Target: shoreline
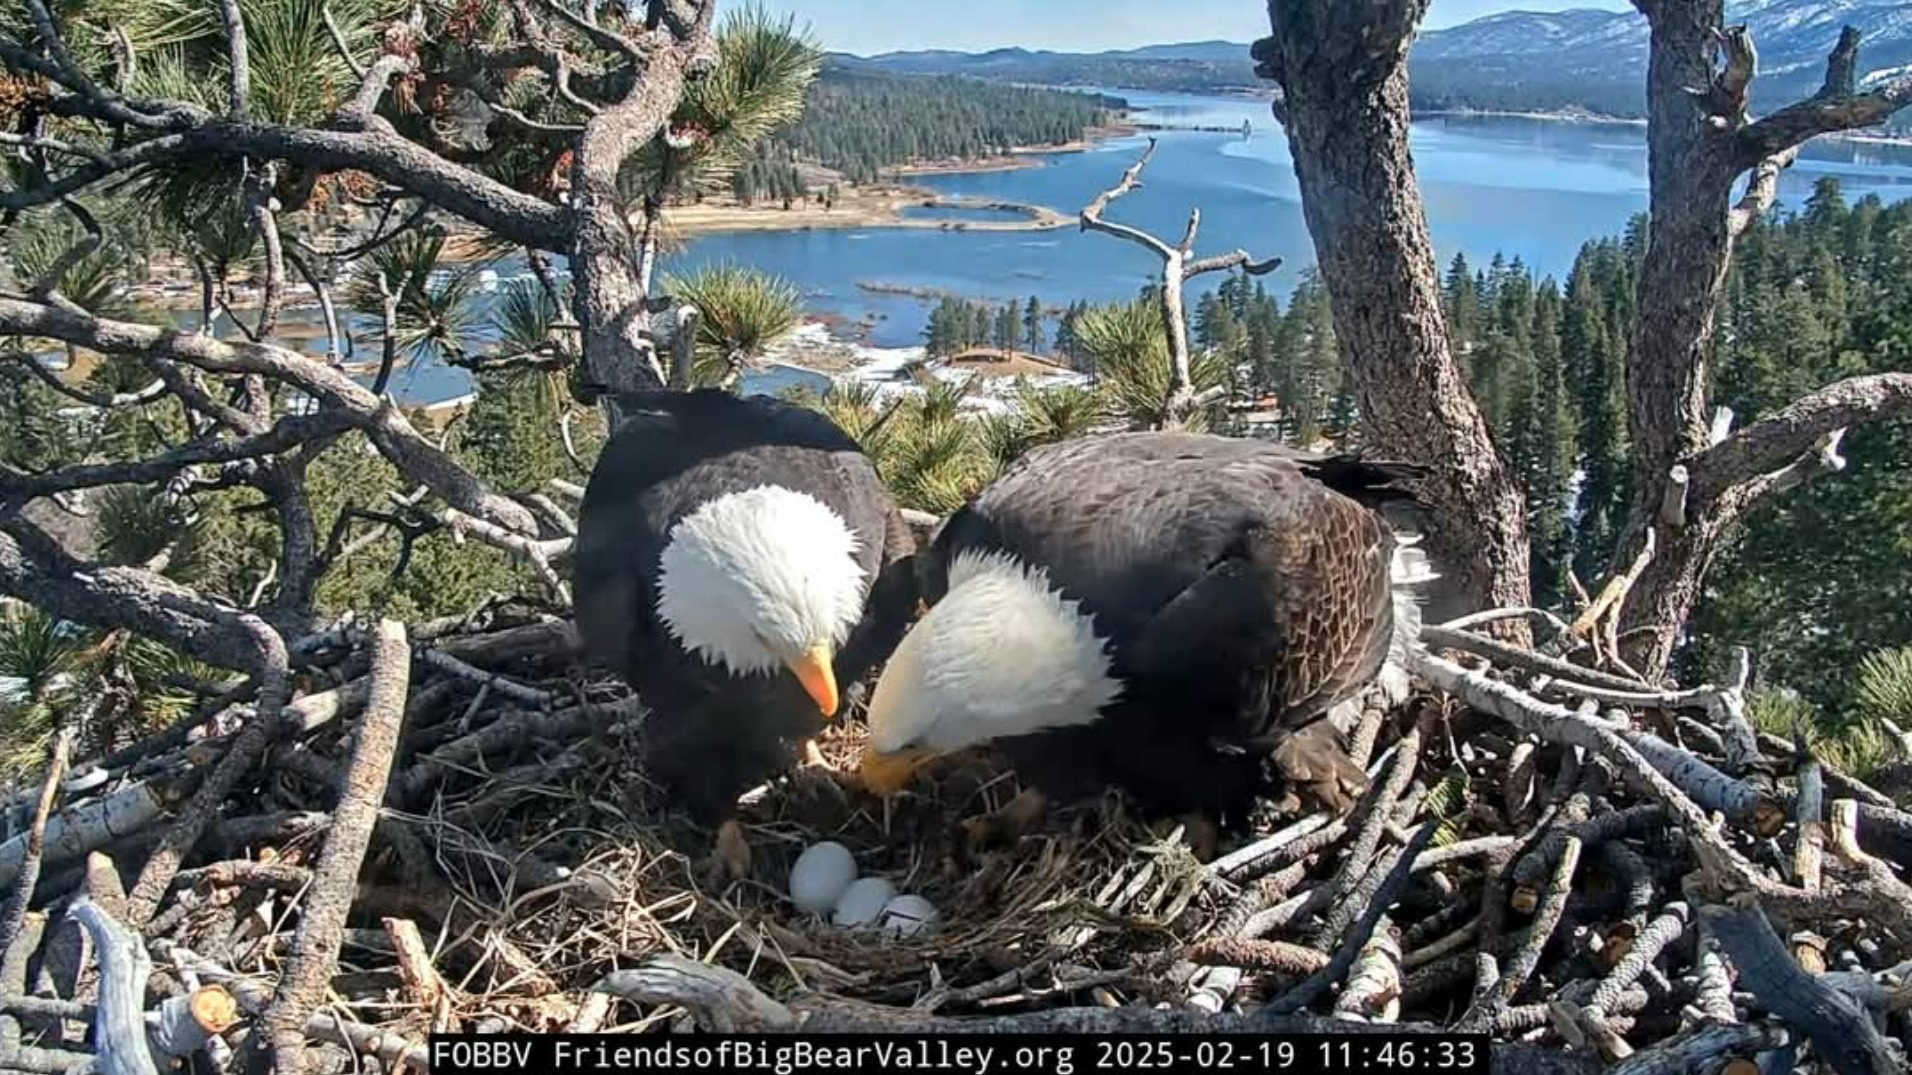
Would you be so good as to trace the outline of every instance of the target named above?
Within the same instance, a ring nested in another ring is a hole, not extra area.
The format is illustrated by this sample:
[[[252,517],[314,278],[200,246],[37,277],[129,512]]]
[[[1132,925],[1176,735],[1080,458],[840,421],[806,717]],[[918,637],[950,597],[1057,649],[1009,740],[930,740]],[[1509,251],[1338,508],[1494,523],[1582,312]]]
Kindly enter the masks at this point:
[[[887,186],[846,189],[844,197],[831,209],[809,202],[786,209],[772,206],[688,205],[666,209],[666,227],[682,237],[722,234],[875,228],[950,231],[1037,232],[1056,230],[1074,225],[1077,219],[1046,206],[1028,203],[947,195],[921,187]],[[1004,220],[905,215],[911,209],[1002,213]]]
[[[1577,125],[1646,127],[1646,118],[1628,118],[1581,110],[1566,110],[1540,111],[1496,109],[1443,108],[1412,111],[1411,120],[1430,118],[1501,118]]]
[[[1086,129],[1080,138],[1050,145],[1020,146],[1010,147],[1005,153],[965,160],[949,159],[908,163],[889,170],[890,174],[900,177],[928,175],[961,174],[1020,170],[1047,166],[1044,157],[1080,153],[1092,150],[1104,142],[1136,134],[1143,127],[1133,120],[1133,113],[1125,113],[1123,119],[1117,122]]]
[[[884,170],[895,182],[841,186],[839,200],[829,209],[810,201],[784,209],[776,206],[696,203],[666,209],[666,226],[682,237],[722,234],[874,228],[959,231],[1041,232],[1073,227],[1078,217],[1040,204],[947,195],[930,188],[910,185],[905,180],[914,177],[1002,172],[1046,167],[1050,156],[1089,152],[1107,141],[1132,136],[1143,128],[1125,120],[1086,130],[1081,138],[1053,145],[1011,147],[1006,153],[965,160],[919,161]],[[906,216],[907,209],[985,210],[1018,215],[1023,219],[988,220]]]

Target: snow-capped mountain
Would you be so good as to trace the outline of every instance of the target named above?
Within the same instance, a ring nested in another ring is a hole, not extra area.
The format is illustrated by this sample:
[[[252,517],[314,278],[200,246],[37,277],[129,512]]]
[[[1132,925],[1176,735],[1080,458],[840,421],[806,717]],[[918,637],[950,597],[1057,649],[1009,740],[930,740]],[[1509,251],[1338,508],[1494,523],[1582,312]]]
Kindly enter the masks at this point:
[[[1490,16],[1449,29],[1423,34],[1412,55],[1418,92],[1464,96],[1500,81],[1524,92],[1546,87],[1568,90],[1574,80],[1588,80],[1590,93],[1630,93],[1634,107],[1613,107],[1622,101],[1588,100],[1585,105],[1597,110],[1637,112],[1643,93],[1648,31],[1646,20],[1635,11],[1581,10],[1548,13],[1514,11]],[[1826,56],[1847,24],[1863,32],[1861,77],[1881,77],[1912,64],[1912,4],[1901,0],[1740,0],[1727,6],[1727,22],[1748,25],[1760,56],[1760,77],[1754,86],[1755,107],[1770,107],[1812,92],[1822,78]],[[1551,100],[1538,107],[1557,107]]]
[[[1521,111],[1577,110],[1634,117],[1643,113],[1648,27],[1636,10],[1576,10],[1547,13],[1512,11],[1420,35],[1411,57],[1412,85],[1417,109],[1462,108]],[[871,66],[898,72],[957,74],[998,80],[1209,92],[1270,88],[1255,78],[1246,43],[1207,41],[1092,54],[1002,49],[980,55],[945,51],[890,54],[866,59],[838,57],[845,66]],[[1879,78],[1912,70],[1912,0],[1738,0],[1728,5],[1728,23],[1749,25],[1760,54],[1760,74],[1753,93],[1755,110],[1769,109],[1814,92],[1822,78],[1825,58],[1847,24],[1862,30],[1861,77]],[[1898,124],[1912,126],[1903,114]]]

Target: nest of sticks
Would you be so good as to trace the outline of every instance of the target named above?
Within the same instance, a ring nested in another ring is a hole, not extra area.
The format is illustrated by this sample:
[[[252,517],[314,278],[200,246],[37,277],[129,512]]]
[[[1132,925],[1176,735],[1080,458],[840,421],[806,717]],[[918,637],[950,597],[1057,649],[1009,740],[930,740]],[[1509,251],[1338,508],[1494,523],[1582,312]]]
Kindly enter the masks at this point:
[[[446,624],[343,626],[295,646],[284,677],[226,687],[182,726],[74,767],[57,741],[46,781],[8,805],[0,888],[32,894],[0,927],[0,1069],[65,1073],[97,1051],[142,1050],[168,1065],[215,1071],[268,1047],[281,1067],[428,1066],[423,1035],[435,1030],[887,1029],[1232,1030],[1459,1029],[1491,1035],[1499,1071],[1749,1071],[1748,1064],[1881,1074],[1903,1065],[1912,970],[1912,813],[1745,719],[1742,682],[1671,692],[1562,658],[1585,637],[1561,623],[1541,649],[1510,647],[1467,625],[1430,629],[1407,696],[1376,691],[1340,712],[1370,786],[1348,815],[1274,816],[1216,850],[1185,829],[1134,816],[1119,796],[1031,813],[1014,777],[987,755],[958,759],[886,807],[838,779],[862,749],[854,723],[825,736],[824,760],[747,795],[740,810],[755,852],[751,877],[718,883],[702,857],[711,839],[675,818],[642,777],[642,707],[619,685],[584,675],[567,621],[507,604]],[[937,929],[904,939],[837,929],[796,911],[785,895],[791,861],[819,838],[849,846],[861,866],[938,907]]]

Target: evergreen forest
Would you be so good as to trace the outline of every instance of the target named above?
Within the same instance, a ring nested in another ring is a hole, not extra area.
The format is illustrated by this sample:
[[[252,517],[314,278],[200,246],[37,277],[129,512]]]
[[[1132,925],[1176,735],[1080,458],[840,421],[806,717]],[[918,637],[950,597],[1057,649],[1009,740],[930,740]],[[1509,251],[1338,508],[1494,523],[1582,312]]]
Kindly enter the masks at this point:
[[[1516,258],[1477,265],[1458,255],[1448,264],[1443,286],[1446,314],[1466,373],[1499,447],[1516,466],[1529,501],[1535,600],[1548,608],[1570,603],[1572,579],[1591,586],[1605,568],[1627,497],[1628,450],[1622,417],[1622,364],[1636,269],[1647,237],[1643,218],[1625,234],[1585,243],[1565,281],[1537,277]],[[1718,670],[1725,657],[1722,639],[1753,646],[1761,656],[1762,676],[1836,715],[1850,708],[1858,684],[1852,670],[1865,655],[1912,640],[1912,580],[1896,569],[1912,551],[1912,424],[1901,420],[1855,429],[1841,446],[1851,465],[1839,480],[1809,484],[1751,514],[1712,573],[1682,657],[1695,675]],[[1731,268],[1712,371],[1715,398],[1743,423],[1768,415],[1812,386],[1855,375],[1905,369],[1912,360],[1912,200],[1888,205],[1873,195],[1849,204],[1835,179],[1822,179],[1801,211],[1770,214],[1744,233]],[[1197,303],[1192,321],[1196,341],[1228,357],[1238,379],[1236,394],[1279,400],[1278,435],[1293,444],[1355,446],[1362,440],[1356,407],[1336,350],[1325,291],[1310,273],[1284,305],[1257,282],[1237,275]]]
[[[911,77],[827,66],[809,93],[803,118],[765,143],[766,157],[777,159],[781,150],[843,173],[854,182],[874,182],[883,170],[912,162],[986,157],[1015,147],[1059,145],[1081,139],[1086,129],[1106,123],[1124,104],[1119,100],[1088,94],[1000,84],[957,76]]]

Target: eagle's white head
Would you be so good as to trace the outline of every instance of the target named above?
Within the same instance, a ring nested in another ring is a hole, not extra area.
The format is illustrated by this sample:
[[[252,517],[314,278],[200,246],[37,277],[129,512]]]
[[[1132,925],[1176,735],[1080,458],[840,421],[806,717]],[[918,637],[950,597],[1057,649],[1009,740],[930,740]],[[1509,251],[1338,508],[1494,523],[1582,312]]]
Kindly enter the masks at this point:
[[[790,669],[826,716],[834,715],[840,702],[832,664],[836,652],[860,618],[865,596],[865,573],[856,560],[860,539],[842,517],[815,497],[778,486],[763,486],[706,501],[674,525],[661,557],[659,617],[685,649],[740,676],[773,672],[780,666]]]
[[[919,765],[936,756],[995,739],[1094,722],[1121,691],[1104,638],[1098,637],[1092,617],[1054,589],[1044,571],[1001,553],[963,552],[950,565],[948,592],[910,631],[887,663],[874,691],[868,715],[871,737],[859,775],[867,788],[883,795],[900,789]]]

